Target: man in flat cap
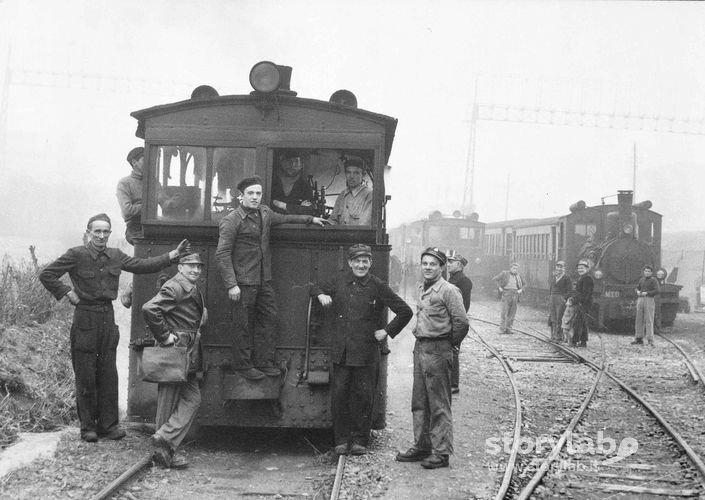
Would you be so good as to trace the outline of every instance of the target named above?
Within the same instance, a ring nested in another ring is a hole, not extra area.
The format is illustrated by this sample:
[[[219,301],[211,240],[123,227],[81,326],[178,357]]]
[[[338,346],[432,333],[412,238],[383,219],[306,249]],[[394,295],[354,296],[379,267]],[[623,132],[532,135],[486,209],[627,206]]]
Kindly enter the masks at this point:
[[[359,225],[368,226],[372,224],[372,206],[373,194],[372,190],[363,182],[365,174],[363,159],[355,158],[347,158],[344,163],[344,168],[346,179],[346,188],[337,198],[332,212],[330,218],[331,222],[343,225]]]
[[[179,345],[187,347],[189,353],[190,365],[187,381],[183,383],[158,383],[157,411],[155,420],[157,431],[151,438],[155,460],[161,465],[168,468],[183,468],[189,464],[181,454],[176,454],[176,450],[187,434],[196,416],[201,400],[197,372],[201,371],[200,346],[200,330],[207,320],[207,311],[204,305],[204,299],[198,283],[204,268],[203,260],[197,252],[182,256],[179,260],[177,274],[163,284],[156,296],[143,305],[143,312],[146,323],[157,342],[164,347]]]
[[[654,346],[654,331],[655,299],[658,295],[660,290],[658,281],[653,275],[653,267],[650,265],[645,265],[642,270],[643,275],[640,279],[635,290],[637,297],[635,321],[635,339],[631,344],[643,344],[644,336],[649,346]]]
[[[520,296],[523,292],[524,282],[519,273],[519,264],[513,261],[510,265],[510,270],[503,270],[492,279],[497,282],[499,292],[502,300],[501,319],[500,334],[509,334],[513,333],[512,328],[516,313]]]
[[[413,353],[414,359],[414,374],[411,403],[414,434],[414,445],[405,452],[398,453],[395,460],[403,462],[421,462],[422,468],[433,469],[449,466],[449,457],[453,450],[453,432],[451,406],[451,373],[453,349],[459,347],[470,327],[459,289],[449,284],[442,276],[447,260],[446,255],[436,247],[430,247],[422,252],[421,261],[423,280],[417,287],[416,299],[417,307],[417,322],[413,332],[416,339]]]
[[[551,329],[551,340],[558,342],[562,342],[564,337],[562,326],[562,320],[566,306],[566,302],[573,290],[572,282],[565,272],[565,261],[559,260],[556,263],[549,289],[549,321]]]
[[[123,178],[118,182],[116,194],[123,218],[126,224],[125,238],[129,244],[134,245],[136,237],[142,236],[141,214],[142,208],[142,184],[144,161],[144,147],[135,147],[127,154],[127,161],[133,170],[130,175]]]
[[[261,204],[264,183],[258,175],[242,180],[236,188],[242,193],[240,206],[224,217],[219,224],[219,239],[215,258],[233,308],[234,330],[232,368],[247,379],[258,380],[268,376],[279,376],[280,370],[275,365],[274,337],[278,313],[274,291],[271,285],[271,265],[270,232],[272,226],[287,223],[316,224],[324,227],[326,220],[308,215],[286,215],[275,213],[268,206]]]
[[[122,270],[138,274],[154,273],[167,267],[189,248],[189,242],[185,239],[173,250],[160,256],[144,259],[128,256],[119,249],[106,247],[111,231],[111,220],[106,214],[101,213],[88,219],[85,245],[72,248],[42,270],[39,276],[40,281],[59,301],[66,296],[75,309],[70,337],[73,368],[76,380],[76,399],[82,439],[88,442],[96,442],[97,438],[120,439],[126,435],[119,426],[118,399],[118,378],[116,364],[116,350],[119,339],[119,332],[115,323],[112,302],[117,296],[120,274]],[[59,279],[68,272],[72,286],[66,284]]]
[[[304,166],[304,158],[298,151],[288,150],[279,155],[279,163],[272,180],[271,196],[272,200],[272,208],[279,213],[290,214],[301,214],[312,215],[314,212],[312,190],[302,174]]]
[[[464,274],[464,269],[468,262],[467,259],[458,253],[453,251],[448,257],[448,262],[447,266],[448,274],[448,282],[456,286],[461,293],[466,314],[469,310],[473,285],[471,279]],[[451,390],[452,394],[459,394],[459,348],[453,350],[453,364],[451,378]]]
[[[323,282],[313,285],[310,290],[311,297],[316,297],[323,307],[332,307],[335,313],[335,321],[331,349],[332,371],[331,389],[335,452],[340,455],[345,454],[361,455],[367,452],[375,393],[377,385],[380,359],[380,345],[388,336],[394,338],[410,320],[413,314],[409,306],[383,281],[370,273],[372,262],[372,251],[368,245],[356,244],[347,249],[347,262],[349,269]],[[386,322],[385,306],[391,309],[396,315],[392,321]]]

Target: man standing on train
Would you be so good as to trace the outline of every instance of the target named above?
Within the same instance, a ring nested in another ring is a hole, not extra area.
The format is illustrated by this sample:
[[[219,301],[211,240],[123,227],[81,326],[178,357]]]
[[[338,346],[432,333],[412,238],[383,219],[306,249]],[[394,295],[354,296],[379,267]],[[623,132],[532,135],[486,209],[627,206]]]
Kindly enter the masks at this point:
[[[470,305],[472,289],[473,285],[471,279],[465,275],[464,269],[468,262],[462,255],[452,252],[448,259],[448,282],[456,286],[460,291],[462,296],[464,308],[468,313]],[[451,380],[451,394],[459,394],[459,346],[453,349],[453,362]]]
[[[500,334],[509,334],[513,333],[511,329],[514,321],[520,296],[523,291],[524,284],[523,280],[519,274],[519,264],[515,262],[510,265],[510,271],[504,270],[492,279],[497,282],[499,292],[501,295],[502,302]]]
[[[115,322],[112,302],[117,296],[120,274],[122,270],[138,274],[154,273],[167,267],[190,248],[188,240],[184,240],[173,250],[162,255],[145,259],[128,256],[119,249],[106,247],[111,231],[111,220],[106,214],[102,213],[89,218],[87,225],[85,244],[71,249],[43,269],[38,278],[58,301],[66,296],[75,309],[70,335],[72,362],[76,380],[76,399],[82,439],[88,442],[96,442],[99,436],[108,439],[122,439],[126,432],[119,427],[118,396],[118,376],[116,364],[116,350],[119,340],[119,332]],[[66,272],[70,275],[71,287],[60,279]]]
[[[335,451],[338,455],[361,455],[366,453],[370,432],[374,399],[377,385],[380,357],[380,345],[388,336],[393,338],[400,332],[413,316],[412,310],[386,283],[369,272],[372,265],[372,252],[369,246],[357,243],[348,249],[347,262],[349,269],[325,281],[311,286],[310,295],[317,298],[323,307],[332,306],[335,312],[335,325],[331,347],[332,373],[331,390]],[[385,306],[395,313],[395,318],[387,324]]]
[[[275,366],[275,334],[278,312],[274,291],[272,287],[270,237],[271,226],[286,223],[316,224],[324,227],[327,221],[310,215],[278,214],[262,203],[263,182],[259,175],[243,179],[237,186],[241,194],[241,205],[222,219],[219,225],[219,239],[215,258],[232,305],[234,328],[232,352],[232,368],[245,378],[251,380],[260,380],[266,376],[280,376],[280,369]]]
[[[467,314],[464,308],[460,291],[443,279],[442,274],[447,261],[446,255],[435,247],[422,251],[421,262],[423,282],[419,283],[416,294],[417,312],[417,322],[413,332],[416,339],[413,353],[414,369],[412,393],[412,414],[414,434],[414,445],[405,452],[398,453],[395,460],[403,462],[421,462],[422,468],[433,469],[449,466],[449,457],[453,450],[453,431],[451,407],[451,372],[453,347],[459,347],[469,328]]]
[[[357,225],[368,226],[372,224],[372,206],[373,194],[372,190],[363,182],[365,173],[363,160],[358,158],[347,158],[344,163],[344,168],[346,179],[346,188],[337,198],[332,212],[330,218],[331,222],[344,225]]]
[[[144,151],[144,147],[135,147],[127,154],[127,162],[131,166],[132,170],[130,175],[121,179],[118,183],[116,195],[126,227],[125,238],[130,245],[134,245],[136,237],[142,236],[141,214],[142,210],[143,183]]]

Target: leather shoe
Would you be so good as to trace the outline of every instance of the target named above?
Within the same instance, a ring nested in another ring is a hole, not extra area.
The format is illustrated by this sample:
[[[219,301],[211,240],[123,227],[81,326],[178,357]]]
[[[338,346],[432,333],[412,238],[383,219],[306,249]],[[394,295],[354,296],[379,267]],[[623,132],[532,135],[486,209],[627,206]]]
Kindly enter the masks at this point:
[[[451,394],[459,394],[459,387],[452,387],[451,390]]]
[[[266,367],[262,367],[257,369],[266,375],[266,376],[277,377],[281,375],[281,370],[278,368],[273,366],[270,366]]]
[[[261,371],[255,368],[251,368],[247,369],[236,370],[243,378],[250,380],[260,380],[264,378],[265,374]]]
[[[641,339],[635,339],[635,340],[630,343],[630,344],[635,345],[641,345],[643,344],[643,340]]]
[[[179,454],[176,454],[172,456],[170,463],[170,467],[174,469],[182,469],[188,467],[189,463],[187,459],[183,455]]]
[[[169,443],[161,436],[157,434],[151,436],[150,440],[152,448],[152,456],[154,461],[159,465],[166,468],[170,468],[171,466],[173,452]]]
[[[364,455],[368,453],[367,447],[364,446],[360,444],[354,443],[350,446],[350,454],[353,455]]]
[[[349,448],[347,443],[342,444],[336,445],[334,450],[337,455],[348,455],[349,453]]]
[[[81,439],[84,441],[92,443],[97,441],[98,440],[97,433],[93,431],[86,431],[81,433]]]
[[[399,452],[396,456],[396,460],[402,462],[414,462],[421,461],[428,457],[432,453],[427,450],[420,450],[415,447],[411,447],[405,452]]]
[[[434,455],[436,454],[430,456],[421,462],[421,466],[427,469],[433,469],[445,467],[449,467],[449,459],[447,455]]]
[[[112,430],[105,433],[99,433],[99,437],[106,439],[115,440],[120,440],[126,436],[126,431],[119,427],[117,427]]]

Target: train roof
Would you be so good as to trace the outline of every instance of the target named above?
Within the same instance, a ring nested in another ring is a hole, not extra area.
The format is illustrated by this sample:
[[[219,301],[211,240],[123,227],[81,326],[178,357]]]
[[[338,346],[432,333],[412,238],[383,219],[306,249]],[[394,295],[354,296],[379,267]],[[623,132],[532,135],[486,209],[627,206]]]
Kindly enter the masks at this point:
[[[548,225],[557,223],[562,216],[555,216],[557,217],[541,218],[524,218],[502,221],[491,222],[486,224],[487,229],[507,227],[528,227],[540,225]]]
[[[289,105],[301,108],[305,108],[328,113],[339,113],[351,116],[382,125],[385,130],[385,162],[390,156],[398,120],[389,116],[345,105],[320,100],[283,95],[276,95],[277,102],[281,105]],[[145,135],[145,121],[150,118],[166,115],[177,112],[202,108],[229,106],[258,105],[264,99],[259,95],[248,94],[250,95],[232,95],[220,96],[203,99],[188,99],[181,101],[159,105],[132,112],[131,115],[139,121],[136,133],[137,137],[144,139]]]

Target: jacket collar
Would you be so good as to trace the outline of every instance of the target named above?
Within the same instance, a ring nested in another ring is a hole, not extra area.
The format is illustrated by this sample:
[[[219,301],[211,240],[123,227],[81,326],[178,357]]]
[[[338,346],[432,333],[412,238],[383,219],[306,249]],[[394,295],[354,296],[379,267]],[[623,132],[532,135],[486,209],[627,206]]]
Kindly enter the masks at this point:
[[[106,254],[106,252],[108,248],[107,246],[101,251],[100,251],[93,246],[90,242],[88,242],[84,245],[93,260],[97,260],[101,254]]]
[[[353,273],[352,270],[348,269],[346,273],[347,276],[346,281],[349,283],[358,282],[363,285],[367,285],[370,279],[371,274],[368,271],[368,273],[365,277],[361,278],[356,277]]]
[[[187,293],[191,293],[196,286],[196,284],[190,282],[184,275],[178,272],[173,278]]]

